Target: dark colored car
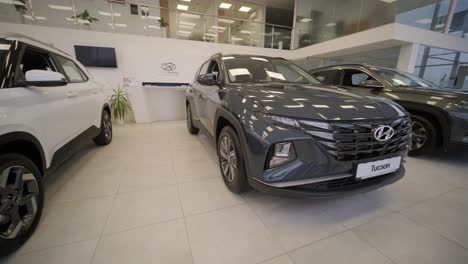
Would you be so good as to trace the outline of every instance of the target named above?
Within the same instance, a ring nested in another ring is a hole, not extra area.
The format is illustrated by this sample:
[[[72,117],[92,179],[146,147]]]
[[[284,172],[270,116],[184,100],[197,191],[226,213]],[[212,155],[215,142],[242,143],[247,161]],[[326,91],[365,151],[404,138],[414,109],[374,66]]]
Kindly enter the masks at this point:
[[[414,156],[431,152],[437,147],[442,146],[444,150],[457,146],[468,146],[468,92],[444,90],[429,82],[416,76],[395,69],[355,64],[357,65],[339,65],[311,70],[310,73],[324,84],[335,85],[348,91],[358,91],[371,96],[381,96],[393,100],[403,107],[411,114],[412,122],[412,136],[409,154]]]
[[[237,193],[246,190],[249,185],[263,192],[318,196],[331,196],[370,190],[395,182],[405,174],[403,164],[410,138],[411,125],[408,113],[393,101],[343,89],[322,85],[303,69],[283,59],[249,55],[225,55],[217,54],[205,62],[198,71],[193,84],[186,92],[187,125],[190,134],[197,134],[203,127],[216,143],[221,173],[228,188]]]

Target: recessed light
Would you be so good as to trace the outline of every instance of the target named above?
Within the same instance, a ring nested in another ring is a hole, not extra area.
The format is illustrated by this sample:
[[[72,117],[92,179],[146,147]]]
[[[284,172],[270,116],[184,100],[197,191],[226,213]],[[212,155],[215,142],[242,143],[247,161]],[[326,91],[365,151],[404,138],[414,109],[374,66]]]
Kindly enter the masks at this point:
[[[47,18],[42,16],[35,16],[34,19],[32,19],[34,18],[30,15],[23,15],[23,17],[30,20],[34,20],[35,19],[36,20],[47,20]]]
[[[386,3],[392,3],[397,1],[399,0],[379,0]]]
[[[144,19],[146,18],[154,20],[160,20],[161,18],[157,16],[153,16],[147,15],[149,16],[142,15],[141,18]]]
[[[180,1],[187,2],[191,2],[191,0],[182,0]]]
[[[226,27],[214,26],[212,26],[212,28],[220,30],[226,30]]]
[[[239,9],[240,12],[249,12],[251,9],[251,7],[241,6]]]
[[[218,22],[230,24],[232,24],[236,21],[230,19],[218,18]]]
[[[183,34],[190,34],[193,32],[189,31],[185,31],[179,30],[178,33]]]
[[[310,18],[303,18],[298,21],[305,23],[312,21],[312,19]]]
[[[183,25],[181,24],[180,23],[179,28],[192,29],[194,28],[194,26],[188,25]]]
[[[127,27],[127,24],[114,23],[116,24],[113,24],[117,27]],[[108,23],[108,25],[112,27],[112,23]]]
[[[15,0],[0,0],[0,3],[7,4],[16,5],[25,6],[25,4],[23,2]]]
[[[188,10],[188,6],[186,5],[184,5],[178,4],[177,7],[178,10],[184,10],[184,11]]]
[[[183,17],[187,18],[200,19],[200,15],[187,13],[181,13],[180,16]]]
[[[336,26],[336,23],[332,22],[325,25],[327,27],[331,27]]]
[[[250,31],[245,30],[241,30],[240,33],[245,34],[252,34],[252,32]]]
[[[232,4],[228,3],[222,3],[218,6],[220,7],[218,8],[227,9],[231,8]]]
[[[72,11],[74,9],[70,6],[65,6],[57,5],[53,5],[49,4],[49,6],[48,4],[49,8],[53,9],[60,10]]]
[[[231,36],[231,40],[234,41],[242,41],[243,39],[244,38],[232,37]]]
[[[103,16],[112,16],[112,14],[110,12],[98,11],[98,15],[99,14]],[[119,13],[114,13],[114,15],[113,13],[114,17],[119,17],[122,15]]]
[[[180,21],[179,24],[184,25],[191,26],[193,27],[197,24],[191,22]]]
[[[428,18],[425,18],[417,20],[414,22],[421,24],[428,24],[432,22],[432,19]]]
[[[159,29],[160,29],[160,27],[155,25],[148,25],[148,28]]]
[[[205,33],[205,36],[215,37],[216,35],[217,34],[209,33]]]

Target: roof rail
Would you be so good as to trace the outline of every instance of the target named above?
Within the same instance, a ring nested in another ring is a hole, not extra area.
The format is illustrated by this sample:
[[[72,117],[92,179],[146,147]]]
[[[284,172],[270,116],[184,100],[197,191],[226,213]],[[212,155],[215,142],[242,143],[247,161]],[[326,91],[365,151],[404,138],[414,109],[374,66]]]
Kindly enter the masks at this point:
[[[6,33],[2,35],[5,38],[10,38],[25,39],[47,46],[67,55],[71,57],[72,57],[69,53],[64,51],[60,49],[55,47],[52,43],[46,43],[30,37],[22,34],[16,33]]]

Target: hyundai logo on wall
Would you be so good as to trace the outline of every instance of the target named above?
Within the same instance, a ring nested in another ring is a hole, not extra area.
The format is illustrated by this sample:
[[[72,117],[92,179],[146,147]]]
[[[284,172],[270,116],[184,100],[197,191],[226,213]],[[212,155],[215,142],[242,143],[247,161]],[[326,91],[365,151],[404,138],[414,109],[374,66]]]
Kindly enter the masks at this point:
[[[177,65],[171,62],[165,62],[167,63],[162,63],[161,65],[161,69],[163,69],[165,71],[170,72],[175,71],[177,67],[175,66]]]

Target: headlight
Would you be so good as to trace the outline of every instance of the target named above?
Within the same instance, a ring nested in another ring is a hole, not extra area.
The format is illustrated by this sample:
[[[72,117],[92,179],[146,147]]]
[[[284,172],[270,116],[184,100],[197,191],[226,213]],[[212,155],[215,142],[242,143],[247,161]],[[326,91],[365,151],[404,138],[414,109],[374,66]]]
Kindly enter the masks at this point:
[[[286,163],[296,159],[296,155],[293,143],[291,142],[283,142],[281,143],[276,143],[273,147],[268,166],[268,168],[272,168]]]
[[[291,126],[299,127],[299,123],[294,119],[286,117],[281,116],[269,115],[265,115],[269,118],[276,122]]]

